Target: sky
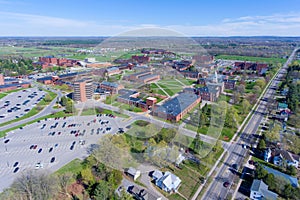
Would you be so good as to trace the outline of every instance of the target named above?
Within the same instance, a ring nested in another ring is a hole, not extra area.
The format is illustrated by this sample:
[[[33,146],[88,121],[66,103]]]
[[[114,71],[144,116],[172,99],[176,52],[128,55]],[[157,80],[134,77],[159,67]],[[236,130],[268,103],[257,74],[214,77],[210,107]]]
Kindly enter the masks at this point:
[[[137,0],[129,0],[125,1],[117,0],[28,0],[24,1],[20,0],[0,0],[0,36],[112,36],[121,35],[129,31],[146,28],[159,28],[170,30],[188,36],[300,36],[300,0],[179,0],[153,0],[149,1]]]

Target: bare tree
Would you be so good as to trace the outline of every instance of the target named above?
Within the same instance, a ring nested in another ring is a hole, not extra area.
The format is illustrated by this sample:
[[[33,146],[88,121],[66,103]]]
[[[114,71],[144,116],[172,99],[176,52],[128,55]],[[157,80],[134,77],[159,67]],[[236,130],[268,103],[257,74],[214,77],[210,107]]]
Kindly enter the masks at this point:
[[[72,174],[69,172],[66,173],[61,175],[58,175],[57,177],[58,185],[60,188],[61,192],[69,196],[67,189],[67,185],[68,186],[71,179],[72,178]]]
[[[32,200],[49,199],[54,196],[57,183],[54,177],[49,176],[47,173],[43,172],[35,173],[37,172],[30,170],[32,171],[27,171],[17,178],[14,182],[11,187],[12,191],[22,199],[27,200]]]

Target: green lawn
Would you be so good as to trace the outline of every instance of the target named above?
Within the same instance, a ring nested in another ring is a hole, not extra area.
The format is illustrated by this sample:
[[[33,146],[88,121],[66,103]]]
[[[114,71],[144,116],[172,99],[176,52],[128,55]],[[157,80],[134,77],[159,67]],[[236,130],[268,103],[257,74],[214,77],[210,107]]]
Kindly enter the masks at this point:
[[[83,168],[82,161],[79,159],[76,159],[72,160],[72,161],[65,165],[55,172],[55,174],[61,175],[64,174],[68,172],[74,174],[78,174]]]
[[[155,83],[151,83],[150,88],[152,88],[150,89],[154,91],[152,92],[154,93],[166,96],[167,94],[164,93]]]
[[[214,58],[218,59],[233,60],[251,61],[256,62],[256,61],[259,62],[276,63],[285,63],[287,59],[271,57],[267,58],[263,57],[256,57],[246,56],[230,55],[218,55]]]

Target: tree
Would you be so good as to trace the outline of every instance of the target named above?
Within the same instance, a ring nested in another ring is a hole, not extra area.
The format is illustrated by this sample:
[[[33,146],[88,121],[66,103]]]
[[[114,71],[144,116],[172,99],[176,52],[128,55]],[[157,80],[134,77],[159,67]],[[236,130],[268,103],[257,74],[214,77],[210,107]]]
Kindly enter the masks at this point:
[[[50,95],[51,94],[47,94],[44,98],[45,102],[49,102],[53,99],[52,98]]]
[[[237,92],[233,92],[233,97],[232,95],[233,99],[233,102],[234,104],[238,104],[240,100],[241,95],[239,95],[241,94]]]
[[[75,112],[75,108],[72,102],[68,101],[65,107],[65,112],[68,113],[74,113]]]
[[[271,190],[274,190],[276,187],[275,178],[273,174],[272,173],[268,173],[265,177],[264,180],[267,185],[268,185]]]
[[[244,99],[242,102],[242,111],[241,111],[243,114],[248,113],[249,109],[250,109],[251,105],[247,99]]]
[[[280,135],[279,133],[281,129],[281,126],[280,125],[276,123],[271,123],[273,124],[270,124],[269,130],[265,132],[266,139],[269,141],[274,142],[279,140],[280,139]]]
[[[61,192],[68,195],[67,187],[72,177],[72,174],[69,172],[65,173],[61,175],[58,175],[57,178],[58,184],[60,188]]]
[[[259,95],[262,91],[261,87],[257,85],[256,84],[253,88],[253,90],[254,94],[255,94]]]
[[[61,86],[61,90],[66,91],[70,88],[69,87],[67,84],[62,84]]]
[[[258,179],[262,179],[266,177],[268,173],[263,167],[259,164],[256,169],[255,173],[255,177]]]
[[[92,173],[91,168],[86,168],[82,169],[80,173],[80,177],[82,177],[82,180],[85,185],[92,185],[95,181],[95,179]]]
[[[228,127],[232,128],[237,127],[239,119],[239,116],[236,109],[232,106],[229,106],[227,110],[225,121],[225,123]]]
[[[257,147],[259,150],[264,150],[266,148],[266,144],[264,139],[260,139]]]
[[[286,172],[291,175],[294,176],[297,174],[297,168],[293,167],[295,166],[289,165],[288,165],[286,169]]]
[[[261,79],[260,79],[256,81],[256,85],[260,87],[260,88],[264,88],[266,83],[265,84],[265,80]]]
[[[106,181],[100,180],[98,183],[94,184],[93,189],[92,187],[90,195],[94,198],[92,199],[99,200],[105,200],[109,199],[110,195],[110,191],[108,183]]]
[[[68,102],[68,100],[66,96],[62,96],[64,97],[61,97],[61,101],[60,102],[62,106],[66,106]]]
[[[25,172],[18,177],[16,179],[13,183],[11,187],[13,191],[14,191],[22,197],[21,199],[35,200],[36,199],[49,199],[53,197],[56,193],[56,189],[57,183],[56,179],[46,174],[47,173],[32,171],[33,170]]]

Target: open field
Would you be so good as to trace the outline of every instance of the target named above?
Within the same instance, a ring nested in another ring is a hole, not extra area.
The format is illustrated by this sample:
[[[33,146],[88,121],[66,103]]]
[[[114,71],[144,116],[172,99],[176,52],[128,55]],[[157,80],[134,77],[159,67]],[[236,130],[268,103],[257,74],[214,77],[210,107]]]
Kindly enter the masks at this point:
[[[280,58],[273,58],[257,57],[244,56],[230,55],[217,55],[216,58],[217,59],[234,60],[249,61],[257,62],[255,61],[259,62],[276,63],[282,63],[286,62],[286,59]]]

